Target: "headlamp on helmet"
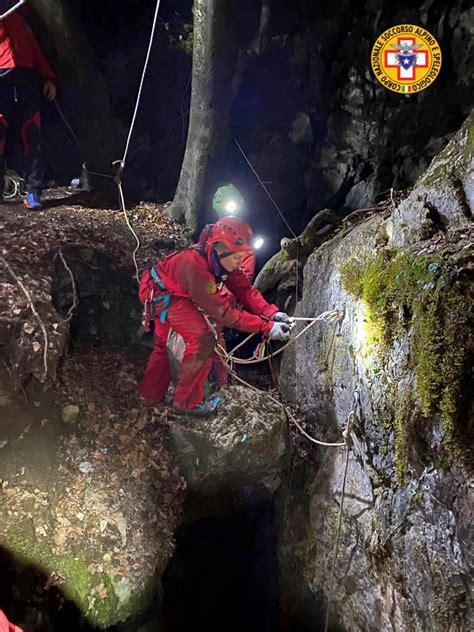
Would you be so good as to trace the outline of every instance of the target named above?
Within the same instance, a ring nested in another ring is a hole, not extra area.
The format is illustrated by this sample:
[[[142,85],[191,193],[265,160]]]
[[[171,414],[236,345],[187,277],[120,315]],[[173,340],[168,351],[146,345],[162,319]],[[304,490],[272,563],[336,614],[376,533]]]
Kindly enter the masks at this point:
[[[226,215],[224,214],[232,215],[238,213],[243,206],[243,198],[240,192],[233,184],[229,183],[229,184],[219,187],[213,197],[213,207],[219,216]]]

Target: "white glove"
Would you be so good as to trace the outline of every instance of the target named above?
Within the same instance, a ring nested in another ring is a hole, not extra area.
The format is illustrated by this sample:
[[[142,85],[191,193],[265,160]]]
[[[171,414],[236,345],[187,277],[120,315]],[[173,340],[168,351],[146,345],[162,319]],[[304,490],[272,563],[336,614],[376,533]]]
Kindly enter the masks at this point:
[[[277,312],[272,316],[271,320],[276,321],[274,322],[290,323],[290,318],[286,313],[282,312]]]
[[[275,322],[275,323],[270,331],[269,336],[269,340],[274,341],[286,342],[289,340],[291,328],[290,326],[284,323]]]

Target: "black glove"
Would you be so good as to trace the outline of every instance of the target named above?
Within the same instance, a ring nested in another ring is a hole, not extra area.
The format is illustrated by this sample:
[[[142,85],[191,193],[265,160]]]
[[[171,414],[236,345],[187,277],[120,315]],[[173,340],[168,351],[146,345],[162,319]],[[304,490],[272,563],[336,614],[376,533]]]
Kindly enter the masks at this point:
[[[269,336],[269,340],[274,341],[286,342],[289,340],[291,328],[288,324],[276,322],[270,331]]]
[[[274,322],[290,323],[290,318],[286,313],[282,312],[277,312],[272,316],[271,320],[276,321]]]

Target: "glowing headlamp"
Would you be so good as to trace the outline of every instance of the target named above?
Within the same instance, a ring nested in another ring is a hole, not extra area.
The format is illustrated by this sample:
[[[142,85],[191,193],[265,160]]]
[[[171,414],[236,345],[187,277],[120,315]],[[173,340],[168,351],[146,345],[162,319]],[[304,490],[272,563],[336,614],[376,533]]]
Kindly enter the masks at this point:
[[[225,211],[229,213],[229,214],[233,214],[237,212],[240,210],[240,206],[236,200],[234,199],[229,199],[225,204]]]
[[[260,249],[264,243],[264,239],[261,237],[258,236],[254,238],[252,242],[252,247],[256,250]]]

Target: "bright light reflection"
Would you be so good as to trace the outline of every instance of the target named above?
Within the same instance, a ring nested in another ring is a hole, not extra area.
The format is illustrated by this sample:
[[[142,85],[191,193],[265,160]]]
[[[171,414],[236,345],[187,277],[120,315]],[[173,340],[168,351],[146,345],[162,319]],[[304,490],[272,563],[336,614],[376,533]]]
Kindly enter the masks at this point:
[[[238,209],[238,205],[236,201],[232,199],[228,201],[227,201],[225,205],[225,210],[230,213],[235,213]]]

